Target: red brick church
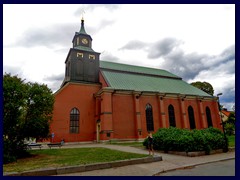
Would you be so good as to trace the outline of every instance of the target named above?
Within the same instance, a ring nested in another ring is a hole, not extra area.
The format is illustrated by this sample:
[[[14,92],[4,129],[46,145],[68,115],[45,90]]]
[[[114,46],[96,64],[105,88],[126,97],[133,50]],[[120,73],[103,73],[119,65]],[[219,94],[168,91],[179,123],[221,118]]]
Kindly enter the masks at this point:
[[[146,137],[148,131],[155,132],[160,128],[170,127],[171,126],[180,128],[195,129],[200,129],[212,126],[221,129],[217,98],[206,93],[194,87],[182,80],[182,78],[164,70],[111,62],[100,60],[100,53],[96,52],[92,49],[92,39],[90,35],[86,33],[84,26],[84,20],[82,20],[80,31],[75,33],[72,42],[74,46],[70,49],[65,61],[65,77],[60,88],[55,94],[55,101],[53,115],[53,120],[51,124],[51,133],[54,133],[54,142],[60,142],[62,138],[67,142],[79,142],[94,141],[99,142],[109,140],[141,140]]]

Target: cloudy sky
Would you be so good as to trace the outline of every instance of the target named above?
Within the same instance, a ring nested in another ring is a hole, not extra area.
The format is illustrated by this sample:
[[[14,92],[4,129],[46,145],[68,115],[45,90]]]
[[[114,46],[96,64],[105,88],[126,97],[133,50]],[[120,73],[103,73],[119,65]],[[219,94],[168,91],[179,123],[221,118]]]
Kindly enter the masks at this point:
[[[211,83],[214,89],[214,94],[223,93],[220,99],[221,103],[230,110],[235,102],[235,5],[225,4],[226,5],[214,4],[188,5],[184,4],[172,5],[173,4],[136,5],[115,4],[83,5],[76,4],[66,5],[46,4],[48,5],[3,4],[3,73],[6,72],[16,75],[28,81],[47,84],[54,92],[58,90],[64,78],[65,68],[65,60],[68,52],[72,45],[72,39],[75,33],[79,31],[83,12],[85,21],[85,30],[93,39],[93,49],[101,53],[100,60],[164,69],[183,78],[183,80],[189,83],[197,81],[205,81]]]

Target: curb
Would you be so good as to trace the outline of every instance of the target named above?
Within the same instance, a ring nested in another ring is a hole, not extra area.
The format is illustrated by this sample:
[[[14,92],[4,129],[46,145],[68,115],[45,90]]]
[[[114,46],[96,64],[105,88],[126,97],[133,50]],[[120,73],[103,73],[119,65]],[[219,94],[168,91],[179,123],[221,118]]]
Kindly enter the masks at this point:
[[[22,172],[20,173],[14,173],[4,174],[4,176],[48,176],[64,174],[70,173],[81,172],[96,170],[102,169],[119,167],[124,166],[137,164],[148,163],[159,161],[162,161],[162,156],[154,156],[152,157],[138,158],[127,160],[123,160],[111,162],[101,163],[97,163],[86,165],[75,166],[71,166],[55,168],[50,168],[35,170]]]
[[[217,160],[213,160],[211,161],[198,163],[185,165],[174,168],[170,168],[165,170],[163,170],[160,172],[154,174],[151,176],[158,176],[158,175],[163,173],[172,171],[177,170],[191,168],[195,167],[195,166],[207,164],[217,162],[229,160],[232,160],[236,158],[234,157],[230,158],[226,158]]]
[[[211,150],[209,154],[205,154],[207,153],[204,151],[187,152],[175,151],[169,151],[165,154],[172,154],[184,156],[193,157],[201,156],[205,155],[209,155],[223,153],[223,149],[219,149],[215,150]],[[229,147],[229,151],[228,149],[229,152],[233,152],[235,151],[235,147]],[[161,152],[165,153],[164,151]]]

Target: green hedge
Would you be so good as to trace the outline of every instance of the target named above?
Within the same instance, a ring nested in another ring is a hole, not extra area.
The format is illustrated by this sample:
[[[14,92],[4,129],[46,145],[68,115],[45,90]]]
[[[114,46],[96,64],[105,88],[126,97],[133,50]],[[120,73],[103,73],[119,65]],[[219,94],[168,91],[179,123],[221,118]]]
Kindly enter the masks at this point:
[[[204,151],[208,154],[211,150],[222,149],[224,148],[224,143],[225,143],[223,134],[219,129],[215,128],[210,128],[198,130],[196,129],[192,130],[175,128],[176,127],[172,127],[168,128],[162,128],[158,130],[154,135],[153,133],[153,148],[156,150],[163,150],[164,152],[173,151],[182,151],[189,152],[200,151]],[[147,137],[142,144],[147,147],[148,141]]]

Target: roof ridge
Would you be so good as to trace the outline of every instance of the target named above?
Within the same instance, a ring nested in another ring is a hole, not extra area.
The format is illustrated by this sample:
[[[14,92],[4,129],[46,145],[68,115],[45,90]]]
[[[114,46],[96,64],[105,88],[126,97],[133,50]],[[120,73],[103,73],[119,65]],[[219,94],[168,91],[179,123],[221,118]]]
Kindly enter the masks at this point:
[[[148,67],[133,65],[126,64],[120,63],[111,62],[107,61],[102,61],[101,59],[100,64],[100,69],[105,70],[117,72],[123,72],[133,74],[150,75],[148,76],[162,77],[166,78],[177,79],[182,80],[182,78],[171,73],[167,71],[166,70],[149,67]],[[109,65],[111,66],[108,66]]]
[[[92,48],[93,47],[88,47],[79,45],[74,47],[73,48],[73,49],[82,50],[84,51],[95,52]]]
[[[169,78],[172,79],[181,80],[183,79],[179,77],[175,77],[160,75],[153,74],[140,72],[135,72],[124,70],[126,71],[122,70],[119,70],[107,68],[104,68],[100,67],[101,71],[102,70],[113,72],[117,72],[122,73],[132,74],[145,75],[155,77]]]
[[[106,63],[104,62],[109,63],[116,64],[129,66],[142,68],[147,69],[151,69],[164,71],[169,72],[163,69],[160,69],[151,67],[147,67],[136,65],[127,64],[123,63],[112,62],[108,61],[100,60],[100,62],[102,62]]]

